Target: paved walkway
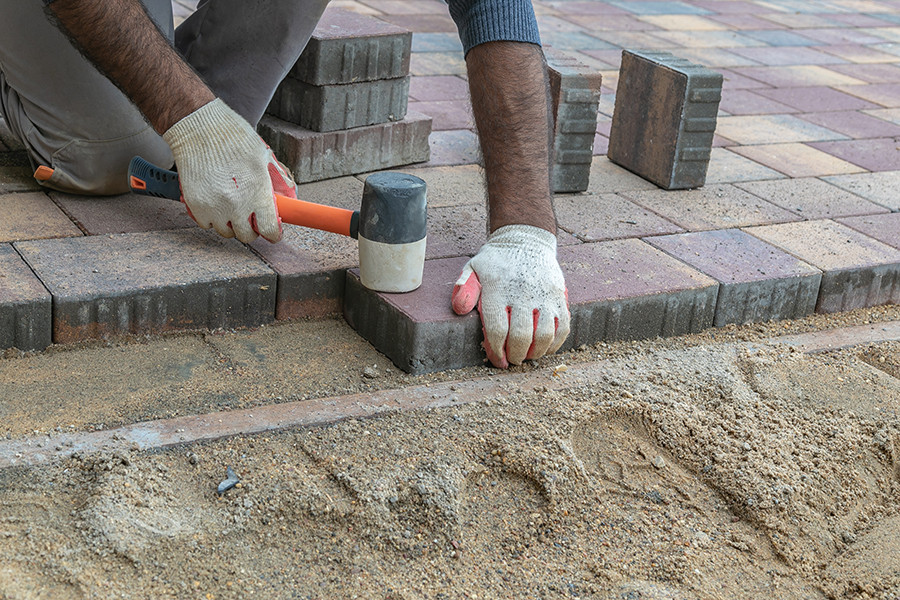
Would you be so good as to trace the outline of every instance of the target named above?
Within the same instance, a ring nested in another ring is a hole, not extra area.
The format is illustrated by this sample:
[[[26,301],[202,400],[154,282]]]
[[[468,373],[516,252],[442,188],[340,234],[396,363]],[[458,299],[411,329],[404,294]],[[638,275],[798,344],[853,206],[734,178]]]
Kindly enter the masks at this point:
[[[730,322],[798,317],[813,310],[834,311],[898,301],[900,198],[900,0],[832,0],[581,1],[535,2],[544,42],[602,72],[604,81],[589,192],[556,197],[562,262],[567,274],[575,322],[571,344],[635,335],[676,334]],[[249,248],[199,232],[176,202],[133,197],[85,198],[45,192],[34,182],[21,152],[7,134],[0,134],[0,347],[34,348],[125,331],[159,331],[174,327],[232,327],[339,310],[345,269],[357,261],[353,242],[335,236],[291,228],[284,244],[270,248],[259,242]],[[431,162],[406,168],[429,182],[429,259],[454,267],[483,242],[483,198],[460,46],[444,3],[438,0],[334,0],[333,6],[373,15],[414,31],[409,108],[433,117]],[[606,160],[622,48],[660,49],[719,71],[725,79],[707,185],[699,190],[665,192]],[[346,177],[302,186],[301,198],[345,206],[358,205],[362,177]],[[425,304],[405,308],[413,322],[441,321]],[[189,13],[191,2],[174,3],[178,19]],[[442,280],[430,295],[443,294],[449,282]],[[412,303],[433,301],[426,293]]]

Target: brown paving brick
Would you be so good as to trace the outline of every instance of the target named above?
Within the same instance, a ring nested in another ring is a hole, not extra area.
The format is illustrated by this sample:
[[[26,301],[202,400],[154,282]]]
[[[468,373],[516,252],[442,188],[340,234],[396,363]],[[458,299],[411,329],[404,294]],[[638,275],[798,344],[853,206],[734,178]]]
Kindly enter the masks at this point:
[[[595,194],[601,194],[640,190],[652,190],[659,189],[654,184],[632,173],[626,169],[612,162],[606,156],[596,157],[592,161],[588,192]]]
[[[744,323],[799,318],[812,313],[815,307],[822,275],[820,271],[785,252],[737,229],[730,229],[647,238],[645,241],[717,280],[719,287],[714,326],[722,326],[732,323]]]
[[[468,82],[463,78],[456,76],[439,76],[419,76],[411,78],[410,87],[410,101],[421,101],[425,102],[432,101],[463,100],[469,100],[469,93]]]
[[[897,235],[900,230],[900,213],[893,212],[893,213],[859,216],[836,219],[837,222],[847,226],[867,236],[877,240],[895,248],[900,249],[900,236]]]
[[[566,247],[559,250],[559,261],[566,277],[572,318],[570,335],[564,347],[568,348],[605,340],[642,339],[683,334],[700,331],[712,325],[718,286],[716,281],[637,239],[628,239]]]
[[[834,176],[823,178],[828,182],[862,197],[895,211],[900,210],[900,196],[897,192],[900,187],[900,170]]]
[[[90,235],[114,233],[126,233],[196,227],[196,223],[188,216],[183,204],[169,199],[129,194],[107,197],[96,197],[67,194],[60,192],[50,192],[50,197]]]
[[[749,90],[732,89],[724,92],[719,106],[720,110],[731,115],[748,115],[783,114],[797,112],[797,109],[762,96]]]
[[[816,308],[817,312],[830,313],[900,301],[900,251],[860,233],[844,225],[828,220],[820,220],[746,229],[748,233],[782,249],[823,271],[822,283]]]
[[[856,96],[838,91],[829,87],[818,86],[810,87],[790,87],[775,89],[757,90],[759,94],[774,100],[806,112],[814,112],[832,110],[860,110],[878,107],[872,103],[863,100]]]
[[[755,146],[734,147],[730,149],[735,152],[780,172],[792,177],[824,176],[860,172],[861,168],[853,164],[835,157],[830,154],[803,143],[785,143],[783,144],[767,144]]]
[[[0,214],[4,215],[0,223],[0,242],[64,237],[81,236],[82,232],[78,228],[50,199],[45,193],[38,192],[30,193],[12,193],[0,195]]]
[[[807,220],[882,213],[889,212],[886,208],[817,178],[798,178],[769,181],[760,181],[735,184],[740,188],[752,193]]]
[[[10,244],[0,244],[0,349],[15,348],[22,350],[42,350],[52,343],[52,298],[48,291]]]
[[[799,217],[790,212],[778,207],[732,185],[718,184],[694,190],[666,191],[662,190],[633,192],[622,192],[623,196],[644,207],[649,209],[688,231],[698,231],[797,221]]]
[[[885,121],[876,117],[857,111],[830,111],[817,113],[805,113],[798,116],[805,120],[834,131],[856,139],[895,136],[900,136],[900,126]]]
[[[190,328],[218,329],[260,325],[274,318],[276,275],[247,248],[233,239],[228,240],[208,231],[193,229],[17,242],[15,247],[53,295],[53,341],[61,343],[133,333],[153,333]]]
[[[0,161],[0,195],[16,192],[21,192],[40,191],[42,188],[32,176],[32,170],[29,166],[21,165],[4,165]]]
[[[888,171],[895,170],[900,164],[900,148],[895,138],[876,138],[872,139],[809,143],[812,147],[842,159],[870,171]]]
[[[752,160],[739,155],[725,148],[712,148],[710,164],[707,174],[707,185],[719,183],[734,183],[742,181],[751,181],[784,178],[785,175]]]
[[[681,232],[681,228],[656,214],[615,194],[585,194],[571,196],[559,195],[554,198],[554,206],[559,226],[582,241],[589,242],[626,238],[630,238]]]
[[[739,144],[754,145],[770,143],[802,142],[846,139],[846,136],[808,122],[794,115],[766,115],[726,116],[719,117],[717,123],[717,134]]]

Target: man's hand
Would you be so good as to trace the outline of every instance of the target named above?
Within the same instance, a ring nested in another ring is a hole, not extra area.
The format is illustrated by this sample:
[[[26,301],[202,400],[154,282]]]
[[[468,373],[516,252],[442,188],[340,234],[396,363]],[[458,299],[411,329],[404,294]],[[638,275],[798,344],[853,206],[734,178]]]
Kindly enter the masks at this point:
[[[556,238],[552,233],[537,227],[525,225],[509,225],[496,230],[479,252],[465,266],[453,290],[452,305],[456,314],[466,314],[478,305],[484,332],[484,344],[487,355],[492,364],[500,368],[555,352],[562,345],[569,333],[569,316],[567,295],[564,278],[556,258]]]
[[[271,242],[279,241],[283,233],[275,202],[273,186],[284,194],[292,184],[270,150],[249,124],[220,99],[216,99],[181,119],[162,135],[171,147],[179,173],[183,199],[193,219],[203,228],[213,227],[223,237],[236,237],[244,243],[252,242],[259,234]]]

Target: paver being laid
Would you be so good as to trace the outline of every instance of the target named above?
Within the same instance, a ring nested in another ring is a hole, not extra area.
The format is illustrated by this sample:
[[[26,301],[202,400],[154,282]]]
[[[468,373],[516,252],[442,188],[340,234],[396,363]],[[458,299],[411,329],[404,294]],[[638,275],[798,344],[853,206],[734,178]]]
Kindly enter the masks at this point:
[[[740,324],[781,319],[795,319],[812,313],[815,309],[822,273],[807,263],[738,229],[731,229],[645,238],[644,241],[719,281],[719,286],[714,325],[718,327],[733,323]]]
[[[823,272],[822,281],[815,312],[832,313],[900,301],[900,250],[878,241],[844,225],[830,220],[818,220],[750,228],[745,231],[764,241],[775,246],[816,267]]]
[[[52,343],[52,299],[48,291],[10,244],[0,244],[0,350],[7,348],[17,348],[21,350],[42,350]]]
[[[116,233],[128,233],[196,227],[196,223],[188,216],[184,204],[169,199],[131,194],[97,197],[68,194],[52,191],[49,196],[89,235]]]
[[[53,342],[62,343],[132,333],[153,333],[190,328],[216,329],[260,325],[274,319],[276,274],[248,249],[235,240],[222,238],[213,232],[193,229],[17,242],[14,246],[53,295]]]

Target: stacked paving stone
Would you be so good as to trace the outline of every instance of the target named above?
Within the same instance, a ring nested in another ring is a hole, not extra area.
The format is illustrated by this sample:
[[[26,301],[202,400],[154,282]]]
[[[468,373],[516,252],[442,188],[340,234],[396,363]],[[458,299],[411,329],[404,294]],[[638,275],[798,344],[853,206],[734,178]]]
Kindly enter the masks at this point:
[[[306,49],[277,90],[259,127],[259,132],[278,156],[293,172],[297,182],[301,183],[360,173],[428,160],[430,154],[428,140],[431,129],[431,117],[407,112],[411,42],[412,34],[407,30],[372,17],[342,10],[328,10],[319,23]]]
[[[628,51],[623,51],[608,150],[609,159],[667,190],[696,188],[704,185],[710,157],[723,79],[721,74],[663,51]]]
[[[546,47],[545,54],[547,61],[554,119],[554,150],[555,156],[551,184],[554,193],[581,192],[587,190],[593,153],[602,78],[601,74],[588,68],[571,55]]]

